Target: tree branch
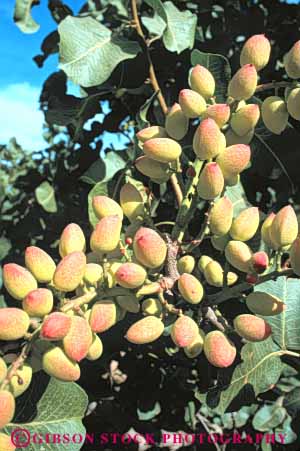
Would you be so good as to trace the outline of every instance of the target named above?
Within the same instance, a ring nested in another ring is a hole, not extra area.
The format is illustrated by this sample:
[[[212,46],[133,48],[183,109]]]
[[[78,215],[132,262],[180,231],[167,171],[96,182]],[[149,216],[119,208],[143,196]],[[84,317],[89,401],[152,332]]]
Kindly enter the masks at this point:
[[[11,365],[5,378],[0,386],[0,391],[6,388],[9,384],[13,376],[17,375],[19,369],[22,367],[28,356],[32,346],[34,342],[39,336],[41,326],[35,330],[31,335],[27,342],[22,349],[21,353],[19,355],[16,359]]]
[[[286,87],[298,87],[296,86],[298,85],[293,82],[280,81],[282,82],[275,81],[273,81],[271,82],[259,85],[256,88],[255,93],[261,92],[267,90]]]
[[[229,299],[233,298],[238,297],[244,292],[252,288],[254,285],[244,282],[230,288],[228,288],[219,293],[212,295],[208,296],[206,303],[208,305],[217,305]],[[275,271],[260,277],[257,282],[256,285],[263,283],[269,280],[273,280],[280,276],[284,276],[288,277],[294,274],[293,269],[286,269],[288,270]]]
[[[137,5],[136,0],[131,0],[131,6],[133,18],[134,23],[138,34],[143,40],[146,46],[147,50],[147,56],[149,63],[149,76],[153,90],[157,93],[157,98],[159,102],[165,116],[168,112],[168,107],[159,85],[151,58],[147,41],[142,29],[138,14]],[[183,196],[182,191],[177,178],[176,174],[171,174],[170,181],[177,200],[178,206],[182,204]]]
[[[188,224],[190,218],[196,206],[195,204],[193,209],[191,208],[194,196],[195,195],[199,177],[204,161],[196,159],[194,163],[194,167],[195,175],[191,179],[186,193],[184,197],[178,212],[176,219],[176,223],[172,233],[173,240],[177,240],[178,242],[182,242],[185,230]]]

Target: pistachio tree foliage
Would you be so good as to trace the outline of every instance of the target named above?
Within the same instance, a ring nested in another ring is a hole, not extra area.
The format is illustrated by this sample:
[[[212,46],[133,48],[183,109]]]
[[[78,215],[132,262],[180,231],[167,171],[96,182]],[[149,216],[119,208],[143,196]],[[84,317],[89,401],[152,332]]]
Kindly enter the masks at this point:
[[[300,118],[300,41],[292,34],[284,49],[278,47],[267,2],[252,7],[242,2],[222,2],[210,5],[153,0],[104,2],[88,1],[75,18],[70,8],[58,1],[49,1],[49,10],[59,27],[43,41],[42,52],[35,59],[40,67],[49,54],[59,52],[60,70],[45,81],[40,100],[47,124],[45,134],[49,147],[31,157],[13,140],[1,149],[4,165],[1,177],[10,190],[1,194],[4,225],[1,241],[3,292],[0,313],[0,451],[15,449],[8,436],[20,423],[31,432],[84,433],[82,421],[87,405],[87,396],[77,383],[93,365],[110,365],[108,377],[112,385],[132,384],[130,370],[127,375],[117,368],[119,363],[105,355],[107,347],[141,355],[158,362],[166,391],[176,367],[183,386],[192,393],[185,406],[184,417],[188,428],[195,431],[199,422],[212,432],[244,426],[251,417],[253,430],[287,434],[286,445],[297,440],[290,423],[298,414],[300,341],[298,327],[300,316],[300,244],[297,215],[291,202],[297,199],[297,178],[290,166],[297,158],[297,129]],[[28,2],[16,1],[15,23],[24,33],[36,32],[39,26],[31,17]],[[100,152],[106,132],[117,133],[124,150]],[[136,409],[139,420],[150,420],[159,414],[161,407],[151,399],[148,408]],[[258,33],[248,30],[244,40],[232,39],[245,34],[247,14],[257,12]],[[268,162],[263,186],[253,187],[254,174]],[[67,94],[67,79],[80,86],[82,98]],[[263,405],[256,400],[275,387],[278,397]],[[13,236],[13,231],[23,229],[24,217],[35,232]],[[24,415],[24,404],[31,400],[36,409],[30,418]],[[24,189],[26,176],[35,175],[34,191]],[[226,25],[232,25],[231,40],[224,42]],[[230,425],[227,411],[235,412],[235,423]],[[272,2],[273,14],[282,10],[278,2]],[[74,451],[83,445],[73,444]]]

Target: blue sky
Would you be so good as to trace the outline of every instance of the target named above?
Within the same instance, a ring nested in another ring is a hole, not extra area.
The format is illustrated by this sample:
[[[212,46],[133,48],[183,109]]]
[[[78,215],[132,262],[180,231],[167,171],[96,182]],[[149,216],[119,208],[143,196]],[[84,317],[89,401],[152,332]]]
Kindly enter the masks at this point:
[[[0,84],[0,143],[6,143],[10,137],[15,136],[22,146],[30,150],[37,150],[44,146],[42,135],[43,114],[39,110],[38,100],[42,84],[49,74],[58,69],[58,61],[57,54],[47,59],[42,69],[38,68],[32,58],[40,53],[40,45],[44,37],[57,27],[47,8],[48,0],[41,0],[41,5],[32,8],[32,16],[40,25],[39,31],[33,34],[23,34],[13,21],[14,0],[0,0],[0,26],[1,48],[0,53],[1,57]],[[66,1],[77,12],[84,1],[81,0]]]

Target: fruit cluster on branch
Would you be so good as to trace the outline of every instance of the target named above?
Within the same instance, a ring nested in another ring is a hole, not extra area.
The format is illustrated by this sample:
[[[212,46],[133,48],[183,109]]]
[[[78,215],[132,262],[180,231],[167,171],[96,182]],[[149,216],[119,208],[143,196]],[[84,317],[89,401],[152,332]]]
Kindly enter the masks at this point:
[[[126,340],[137,345],[149,343],[160,338],[164,331],[164,320],[171,314],[178,316],[171,327],[171,338],[175,346],[182,348],[188,358],[195,358],[203,351],[208,361],[216,367],[226,368],[235,362],[237,350],[228,336],[228,331],[250,342],[263,341],[273,333],[265,317],[280,314],[285,308],[284,302],[274,296],[256,290],[245,296],[245,304],[249,312],[237,316],[229,328],[227,321],[220,323],[216,315],[217,304],[242,293],[258,283],[281,275],[300,275],[300,242],[297,217],[291,205],[285,206],[278,212],[269,214],[262,223],[258,207],[248,207],[235,215],[233,204],[226,192],[227,188],[237,184],[241,172],[248,167],[251,157],[250,143],[261,115],[266,127],[275,134],[281,133],[287,125],[289,115],[300,121],[300,88],[297,84],[300,74],[300,41],[295,44],[284,59],[286,73],[293,80],[286,84],[285,98],[274,96],[266,98],[260,107],[259,103],[246,103],[255,93],[263,91],[262,85],[257,89],[258,73],[268,62],[272,46],[264,35],[254,35],[246,42],[241,53],[241,67],[229,82],[227,103],[218,104],[215,100],[215,79],[208,69],[199,65],[192,68],[189,79],[190,89],[180,90],[178,102],[169,108],[164,125],[153,125],[139,131],[135,136],[142,153],[135,162],[136,171],[157,184],[166,183],[173,174],[180,171],[182,151],[181,141],[187,133],[192,120],[196,127],[192,145],[195,159],[190,164],[183,201],[178,208],[177,218],[171,234],[162,234],[151,218],[151,200],[142,184],[128,181],[120,188],[119,203],[107,196],[94,196],[91,206],[98,220],[87,244],[83,231],[76,223],[69,224],[63,231],[59,241],[60,262],[56,263],[44,250],[33,245],[25,249],[25,266],[9,263],[3,266],[3,279],[6,290],[19,303],[19,307],[0,308],[0,338],[2,342],[19,341],[22,350],[14,363],[8,364],[4,352],[0,358],[0,430],[14,418],[16,400],[30,385],[33,369],[42,369],[49,375],[63,381],[77,381],[80,376],[79,362],[84,359],[95,360],[101,357],[103,350],[101,334],[111,328],[128,313],[139,315],[127,331]],[[203,224],[199,224],[199,234],[184,246],[187,229],[199,200],[207,201],[208,207]],[[212,245],[227,261],[226,265],[202,253],[195,259],[205,237],[209,238]],[[249,242],[258,232],[266,249],[254,252]],[[281,269],[282,253],[289,253],[290,270]],[[213,330],[205,334],[201,323],[209,318]],[[216,287],[216,294],[207,296],[207,286]],[[8,437],[0,433],[0,450]]]

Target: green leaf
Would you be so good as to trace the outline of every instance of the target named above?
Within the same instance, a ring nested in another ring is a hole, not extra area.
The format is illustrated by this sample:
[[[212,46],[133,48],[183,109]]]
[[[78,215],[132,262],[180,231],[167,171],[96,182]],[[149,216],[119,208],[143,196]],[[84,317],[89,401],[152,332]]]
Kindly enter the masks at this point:
[[[285,408],[276,404],[271,405],[265,405],[258,410],[254,416],[252,422],[253,428],[260,431],[264,432],[268,432],[269,430],[274,428],[280,425],[283,421],[287,413]]]
[[[171,52],[177,52],[178,54],[187,49],[192,49],[194,45],[197,21],[197,16],[189,11],[180,11],[170,0],[163,3],[159,0],[145,0],[147,4],[153,8],[155,13],[153,18],[145,17],[141,18],[143,23],[150,33],[159,36],[163,36],[163,42],[166,48]]]
[[[168,19],[164,6],[164,3],[160,0],[145,0],[145,4],[146,3],[151,7],[152,7],[157,14],[163,19],[166,24]]]
[[[225,413],[221,418],[223,425],[225,429],[233,429],[234,425],[234,419],[232,414],[230,413]]]
[[[141,107],[137,115],[136,114],[136,119],[138,126],[139,130],[149,126],[150,122],[148,121],[147,116],[149,109],[153,103],[158,94],[158,92],[154,92],[151,97],[146,100],[146,101]]]
[[[255,286],[254,291],[259,291],[266,292],[279,298],[286,304],[286,309],[281,314],[274,316],[263,317],[270,325],[272,329],[272,336],[274,341],[278,344],[281,349],[300,350],[300,336],[299,332],[300,310],[300,305],[299,301],[300,293],[300,280],[284,277],[280,277],[275,281],[271,280],[259,285]]]
[[[44,181],[35,189],[35,193],[37,200],[38,203],[42,206],[44,210],[50,213],[54,213],[57,212],[57,206],[55,197],[55,193],[53,188],[48,181]]]
[[[232,202],[234,209],[234,215],[235,217],[243,210],[247,208],[251,207],[251,205],[248,201],[243,187],[241,183],[240,182],[235,185],[230,187],[226,187],[226,191],[225,194]]]
[[[261,450],[264,451],[272,451],[272,446],[269,440],[269,434],[267,434],[269,433],[265,434],[261,442]]]
[[[296,417],[299,414],[300,410],[300,388],[296,386],[296,388],[287,394],[284,399],[283,404],[284,406],[292,417]]]
[[[15,428],[25,428],[31,435],[35,434],[45,437],[46,434],[60,434],[58,435],[68,434],[72,437],[73,434],[81,434],[85,437],[85,429],[82,423],[82,419],[85,413],[88,403],[88,399],[86,393],[77,384],[61,382],[52,378],[46,390],[37,405],[37,413],[35,418],[30,423],[20,424],[15,424],[11,423],[3,430],[10,435]],[[76,444],[71,441],[68,445],[68,450],[73,451],[77,451],[81,449],[82,443]],[[42,445],[32,443],[25,449],[29,451],[40,451]],[[51,443],[51,451],[61,451],[62,444]],[[50,449],[48,444],[45,448]]]
[[[185,408],[184,420],[187,425],[193,430],[195,430],[196,422],[196,409],[194,401],[189,401],[187,405]]]
[[[3,295],[1,295],[0,298],[0,308],[4,308],[8,306],[7,305],[5,301],[5,299]]]
[[[172,2],[168,1],[163,4],[167,15],[167,27],[163,35],[163,41],[165,46],[169,51],[173,52],[177,52],[178,54],[187,49],[192,49],[194,45],[196,28],[197,22],[197,16],[189,11],[187,10],[183,12],[179,11]]]
[[[102,0],[101,3],[102,7],[105,6],[114,6],[116,9],[118,14],[128,17],[128,15],[129,9],[123,5],[124,1],[120,0]]]
[[[162,36],[167,26],[165,21],[160,17],[156,11],[155,12],[153,17],[142,17],[142,22],[149,32],[151,34],[160,37]]]
[[[291,187],[292,192],[295,193],[295,187],[293,182],[284,164],[280,158],[276,154],[268,143],[268,139],[267,139],[270,134],[265,128],[259,127],[261,128],[256,128],[254,137],[251,142],[252,151],[261,152],[259,151],[265,152],[265,151],[269,152],[277,163],[280,168],[285,175]]]
[[[196,49],[191,52],[191,64],[194,66],[199,64],[207,68],[211,72],[214,77],[216,84],[216,88],[215,95],[218,103],[226,101],[227,95],[227,87],[229,82],[231,78],[231,70],[229,62],[224,56],[218,54],[206,53]]]
[[[236,428],[240,428],[245,425],[252,414],[256,411],[258,406],[254,404],[250,406],[244,406],[238,411],[234,413],[234,423]]]
[[[9,252],[11,248],[11,244],[10,240],[9,240],[5,237],[1,237],[0,240],[0,261],[4,259],[7,255]]]
[[[152,410],[150,410],[146,412],[140,411],[142,410],[137,409],[137,412],[139,420],[143,421],[147,421],[151,420],[155,417],[161,413],[161,409],[160,404],[159,402],[156,402]]]
[[[243,346],[241,353],[242,362],[235,369],[230,382],[220,394],[218,405],[214,408],[214,412],[221,415],[224,413],[230,404],[246,384],[251,384],[256,396],[260,393],[267,391],[271,386],[277,382],[280,376],[283,366],[280,359],[281,353],[270,337],[268,339],[258,343],[248,343]],[[206,395],[202,395],[196,394],[197,399],[209,405]],[[215,390],[221,390],[217,387],[216,389],[212,389],[211,393]]]
[[[34,33],[39,30],[40,26],[31,16],[31,10],[32,6],[39,4],[39,1],[35,0],[16,0],[15,4],[14,15],[14,21],[20,30],[24,33]]]
[[[126,164],[124,160],[121,156],[121,152],[111,151],[106,154],[104,158],[100,158],[90,166],[90,168],[81,176],[81,180],[87,183],[91,184],[95,184],[99,182],[106,182],[112,179],[115,174],[120,170],[125,168]]]
[[[60,37],[60,67],[74,83],[86,87],[100,85],[108,79],[115,68],[119,63],[125,60],[134,58],[140,50],[140,45],[136,42],[132,42],[112,36],[111,31],[91,17],[77,17],[67,16],[59,25],[58,30]]]
[[[275,429],[275,440],[282,445],[287,445],[292,443],[296,441],[298,437],[296,433],[291,428],[292,419],[288,414],[288,416],[283,423],[283,424]]]

